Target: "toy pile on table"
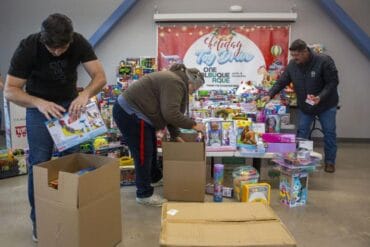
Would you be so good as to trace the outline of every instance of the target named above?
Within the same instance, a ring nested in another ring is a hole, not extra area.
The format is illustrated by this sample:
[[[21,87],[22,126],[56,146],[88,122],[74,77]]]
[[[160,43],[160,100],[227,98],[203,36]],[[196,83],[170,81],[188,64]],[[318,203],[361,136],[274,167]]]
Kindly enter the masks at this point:
[[[266,104],[256,97],[255,93],[251,94],[246,94],[248,98],[243,98],[245,94],[237,95],[231,93],[223,95],[221,91],[208,91],[202,90],[198,94],[191,102],[191,109],[190,114],[196,121],[205,123],[206,129],[205,135],[206,143],[206,151],[229,151],[238,150],[243,153],[253,153],[278,152],[282,153],[295,151],[295,137],[292,133],[289,140],[277,137],[283,134],[280,132],[290,125],[289,106],[284,103],[281,99],[275,99]],[[276,135],[273,142],[263,137],[266,133]]]

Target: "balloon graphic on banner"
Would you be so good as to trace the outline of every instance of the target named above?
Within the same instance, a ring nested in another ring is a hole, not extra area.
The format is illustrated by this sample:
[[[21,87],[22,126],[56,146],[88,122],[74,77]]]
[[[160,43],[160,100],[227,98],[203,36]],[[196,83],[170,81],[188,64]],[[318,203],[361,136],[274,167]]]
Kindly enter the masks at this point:
[[[277,57],[281,55],[282,54],[282,50],[281,46],[277,45],[273,45],[270,50],[272,56]]]

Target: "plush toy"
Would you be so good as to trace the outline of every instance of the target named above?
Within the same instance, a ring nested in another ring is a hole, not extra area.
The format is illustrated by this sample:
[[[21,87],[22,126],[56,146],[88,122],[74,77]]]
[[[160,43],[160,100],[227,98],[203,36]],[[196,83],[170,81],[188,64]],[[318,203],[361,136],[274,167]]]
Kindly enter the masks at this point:
[[[248,82],[241,81],[241,82],[235,94],[239,96],[243,94],[258,94],[259,92],[259,90],[255,87],[251,81],[246,81]]]

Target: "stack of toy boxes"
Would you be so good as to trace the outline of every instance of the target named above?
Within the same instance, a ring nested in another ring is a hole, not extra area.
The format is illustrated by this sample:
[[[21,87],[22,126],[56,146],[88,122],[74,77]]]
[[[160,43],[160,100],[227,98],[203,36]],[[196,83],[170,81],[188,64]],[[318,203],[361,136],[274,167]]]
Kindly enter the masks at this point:
[[[293,153],[287,153],[276,158],[272,160],[278,165],[281,172],[279,189],[280,191],[280,201],[290,207],[305,205],[307,201],[308,191],[308,174],[314,171],[317,165],[318,165],[319,159],[310,156],[308,151],[302,151],[304,150]]]

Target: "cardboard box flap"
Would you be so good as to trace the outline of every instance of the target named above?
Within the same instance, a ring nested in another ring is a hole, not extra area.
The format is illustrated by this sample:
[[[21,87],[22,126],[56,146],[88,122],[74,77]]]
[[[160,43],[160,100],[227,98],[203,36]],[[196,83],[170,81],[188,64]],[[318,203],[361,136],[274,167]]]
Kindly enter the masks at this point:
[[[106,157],[94,156],[94,164],[89,164],[98,168],[80,176],[79,180],[78,201],[78,206],[79,208],[83,207],[93,201],[103,197],[107,194],[120,189],[120,175],[119,164],[118,159],[115,159]],[[81,157],[81,161],[92,162],[89,160],[85,160],[90,157]]]
[[[192,247],[201,246],[213,247],[218,246],[226,247],[229,246],[244,246],[285,247],[296,246],[295,240],[282,224],[278,221],[262,221],[260,222],[233,222],[229,223],[221,222],[206,223],[170,222],[164,222],[161,231],[160,242],[161,246],[194,246]]]
[[[68,207],[77,207],[77,199],[78,191],[77,193],[78,183],[78,176],[76,175],[61,171],[60,170],[58,178],[59,182],[58,189],[59,190],[49,187],[50,176],[54,176],[55,169],[50,169],[50,171],[47,167],[39,166],[34,166],[33,169],[34,176],[35,196],[44,199],[61,203]]]
[[[166,160],[171,160],[192,161],[198,161],[205,160],[205,147],[203,142],[187,142],[183,143],[177,142],[163,142],[162,145],[163,155],[163,159]],[[190,152],[193,155],[189,155]],[[186,150],[186,152],[183,151]]]
[[[223,203],[222,204],[216,203],[165,203],[162,207],[162,219],[171,222],[242,222],[259,221],[278,220],[278,218],[271,208],[261,203],[234,203]]]

